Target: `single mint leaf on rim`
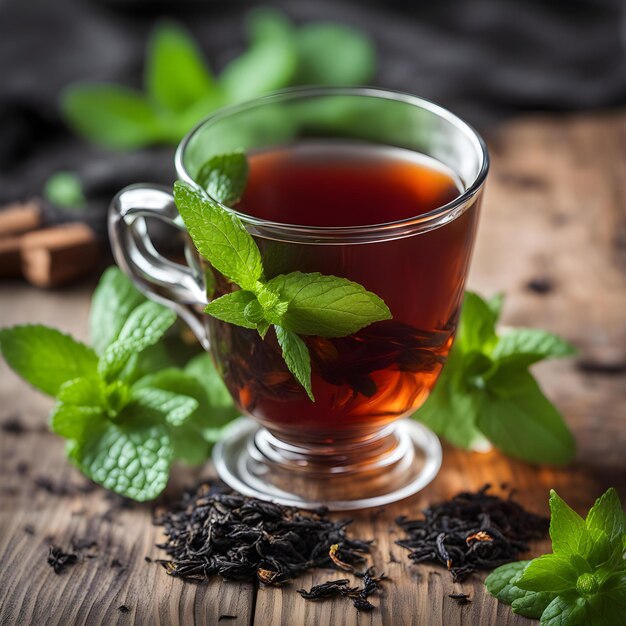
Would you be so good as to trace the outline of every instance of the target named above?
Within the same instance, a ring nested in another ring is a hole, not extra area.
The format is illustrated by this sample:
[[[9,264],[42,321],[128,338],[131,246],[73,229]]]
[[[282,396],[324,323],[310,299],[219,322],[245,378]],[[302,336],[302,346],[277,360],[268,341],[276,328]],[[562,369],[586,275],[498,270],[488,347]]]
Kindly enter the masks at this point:
[[[35,388],[51,396],[56,396],[62,384],[73,379],[85,376],[95,376],[97,372],[97,357],[92,349],[60,331],[41,325],[24,325],[0,330],[0,351],[11,368]]]
[[[311,401],[315,401],[312,391],[311,384],[311,366],[309,350],[303,340],[296,334],[285,329],[280,326],[275,326],[276,335],[286,364],[289,370],[300,384],[304,387]]]
[[[255,330],[257,327],[257,323],[252,321],[246,316],[245,312],[249,304],[256,301],[256,297],[251,291],[239,290],[227,294],[209,302],[205,308],[204,312],[222,321]]]
[[[233,213],[224,209],[204,195],[202,191],[177,180],[174,186],[174,194],[175,202],[187,229],[198,251],[217,270],[244,290],[254,291],[263,276],[263,266],[260,252],[255,242],[242,223]]]
[[[210,197],[226,205],[233,205],[240,199],[244,192],[247,182],[249,167],[244,151],[240,151],[211,157],[201,168],[196,176],[196,182],[204,188]]]
[[[393,318],[390,310],[381,298],[367,290],[361,285],[344,278],[316,273],[293,272],[285,275],[280,275],[268,281],[267,286],[279,293],[280,297],[289,304],[280,321],[280,326],[292,333],[325,337],[341,337],[353,334],[372,323]]]

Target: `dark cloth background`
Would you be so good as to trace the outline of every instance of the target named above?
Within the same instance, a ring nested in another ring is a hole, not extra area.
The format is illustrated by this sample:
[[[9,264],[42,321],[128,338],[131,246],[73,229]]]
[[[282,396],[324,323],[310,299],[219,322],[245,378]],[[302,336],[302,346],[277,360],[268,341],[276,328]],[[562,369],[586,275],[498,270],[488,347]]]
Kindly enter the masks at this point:
[[[295,22],[331,20],[356,26],[373,37],[379,56],[376,85],[408,91],[442,103],[482,129],[504,118],[528,111],[569,111],[623,106],[626,102],[626,3],[622,0],[452,0],[366,2],[322,0],[295,0],[263,3],[283,8]],[[145,0],[0,0],[0,204],[37,195],[47,177],[60,169],[76,170],[82,178],[92,207],[102,217],[107,201],[118,189],[131,182],[168,182],[173,179],[172,148],[160,148],[128,153],[115,153],[98,149],[73,136],[64,125],[56,110],[56,96],[66,84],[78,80],[123,82],[140,87],[146,36],[158,17],[169,16],[180,20],[195,34],[215,71],[242,51],[246,43],[243,16],[254,3],[206,0],[159,2]]]

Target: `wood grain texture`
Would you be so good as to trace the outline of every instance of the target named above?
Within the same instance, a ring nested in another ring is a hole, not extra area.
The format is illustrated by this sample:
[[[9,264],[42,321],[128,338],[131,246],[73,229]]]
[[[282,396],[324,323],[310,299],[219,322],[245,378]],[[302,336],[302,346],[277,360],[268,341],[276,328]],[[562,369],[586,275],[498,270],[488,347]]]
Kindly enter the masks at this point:
[[[400,514],[415,516],[422,507],[466,489],[505,482],[519,490],[519,498],[528,508],[546,513],[548,489],[554,488],[579,511],[584,511],[609,485],[626,488],[626,424],[626,113],[591,117],[539,118],[514,121],[489,136],[493,161],[469,286],[485,294],[506,291],[505,324],[543,327],[564,335],[582,350],[579,359],[547,363],[535,368],[546,393],[560,406],[578,438],[578,461],[568,469],[534,468],[496,453],[464,453],[445,445],[443,469],[435,481],[419,495],[396,505],[355,514],[354,534],[376,539],[372,562],[391,577],[382,594],[371,599],[380,608],[368,614],[358,614],[348,602],[305,602],[294,590],[343,575],[336,572],[314,572],[283,589],[261,588],[216,580],[204,585],[186,584],[167,576],[161,568],[143,558],[158,558],[159,529],[151,525],[151,506],[135,504],[126,509],[99,489],[84,492],[86,482],[64,459],[62,441],[45,431],[46,416],[52,402],[38,395],[0,364],[0,423],[17,414],[27,430],[19,434],[0,430],[0,624],[199,624],[426,625],[532,625],[485,594],[481,575],[463,584],[453,584],[443,568],[410,565],[405,551],[393,543],[402,534],[393,521]],[[48,323],[85,339],[90,284],[56,292],[43,292],[17,283],[0,285],[0,326],[31,321]],[[80,540],[97,542],[97,546],[80,550],[80,562],[59,576],[45,563],[50,542],[67,549]],[[167,492],[171,495],[213,470],[207,467],[194,472],[177,468]],[[41,488],[42,478],[69,486],[67,495],[55,495]],[[553,290],[540,295],[526,286],[536,278],[553,285]],[[472,603],[459,607],[446,594],[461,591],[471,594]],[[535,545],[532,556],[546,550],[546,542]],[[218,621],[221,615],[235,615],[236,619]]]

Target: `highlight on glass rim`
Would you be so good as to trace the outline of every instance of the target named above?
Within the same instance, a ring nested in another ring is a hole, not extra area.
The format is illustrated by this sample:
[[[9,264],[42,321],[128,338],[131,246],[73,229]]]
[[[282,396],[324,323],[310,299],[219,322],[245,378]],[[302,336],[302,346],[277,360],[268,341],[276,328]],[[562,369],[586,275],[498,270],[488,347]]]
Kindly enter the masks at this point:
[[[8,0],[0,5],[0,357],[0,624],[149,624],[378,625],[622,626],[626,612],[626,421],[626,284],[624,198],[626,103],[625,8],[620,2],[583,0],[557,7],[533,0],[468,0],[462,3],[324,2],[230,3],[59,0],[55,4]]]

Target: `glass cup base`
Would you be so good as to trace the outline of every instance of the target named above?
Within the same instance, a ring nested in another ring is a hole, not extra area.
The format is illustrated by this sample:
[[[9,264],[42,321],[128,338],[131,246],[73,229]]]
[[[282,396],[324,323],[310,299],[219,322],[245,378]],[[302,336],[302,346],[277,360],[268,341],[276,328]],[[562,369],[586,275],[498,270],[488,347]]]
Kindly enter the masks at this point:
[[[213,460],[219,476],[231,488],[244,495],[299,508],[312,509],[324,506],[331,510],[355,510],[385,505],[403,499],[418,492],[431,482],[438,473],[442,459],[441,445],[435,434],[423,425],[411,419],[401,419],[388,426],[379,437],[347,452],[337,449],[306,450],[283,443],[252,419],[242,417],[233,422],[213,450]]]

